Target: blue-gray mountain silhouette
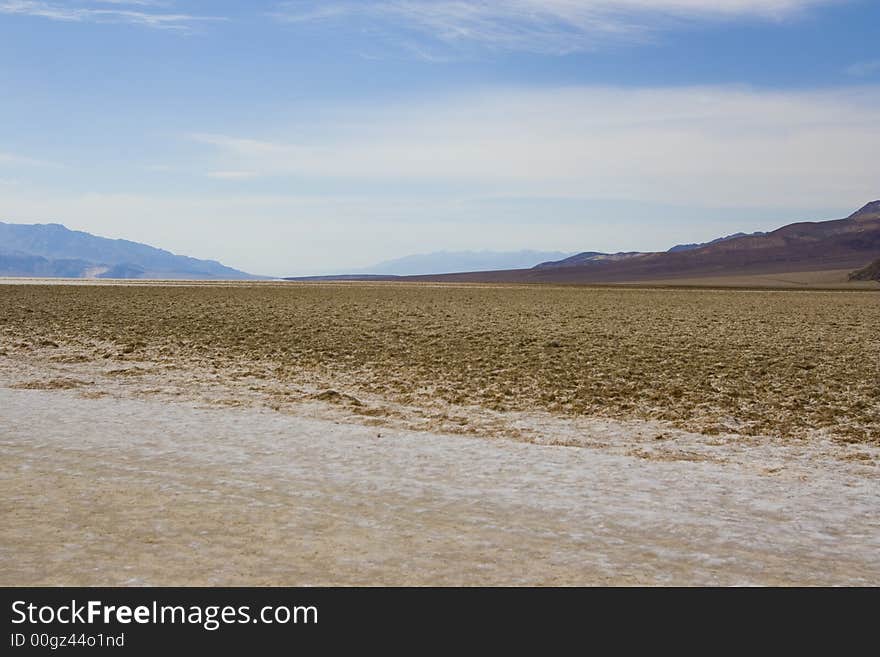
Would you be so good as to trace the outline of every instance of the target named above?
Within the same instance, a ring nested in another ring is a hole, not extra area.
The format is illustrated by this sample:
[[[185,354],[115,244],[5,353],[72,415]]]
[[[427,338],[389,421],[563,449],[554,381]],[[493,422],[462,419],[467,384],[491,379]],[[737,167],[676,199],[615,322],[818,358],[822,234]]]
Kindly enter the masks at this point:
[[[216,261],[199,259],[174,254],[168,251],[128,240],[103,238],[81,231],[70,230],[59,224],[13,224],[0,222],[0,276],[68,277],[75,278],[115,278],[132,279],[136,278],[236,280],[259,278],[248,273],[227,267]]]
[[[570,254],[562,252],[523,250],[510,252],[486,251],[443,251],[407,256],[383,262],[365,269],[364,274],[398,276],[454,272],[528,268],[546,260],[563,258]]]

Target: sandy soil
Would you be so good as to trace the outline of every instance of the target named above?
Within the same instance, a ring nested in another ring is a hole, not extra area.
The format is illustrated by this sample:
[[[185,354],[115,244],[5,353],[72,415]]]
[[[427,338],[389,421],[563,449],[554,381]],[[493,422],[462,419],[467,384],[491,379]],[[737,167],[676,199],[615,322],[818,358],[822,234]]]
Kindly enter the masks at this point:
[[[315,412],[313,418],[264,408],[207,406],[193,401],[92,395],[77,389],[0,389],[0,523],[0,585],[490,584],[880,584],[880,485],[877,449],[863,446],[856,452],[834,444],[739,443],[679,432],[634,431],[602,420],[577,448],[365,426]],[[589,424],[569,429],[589,434]]]

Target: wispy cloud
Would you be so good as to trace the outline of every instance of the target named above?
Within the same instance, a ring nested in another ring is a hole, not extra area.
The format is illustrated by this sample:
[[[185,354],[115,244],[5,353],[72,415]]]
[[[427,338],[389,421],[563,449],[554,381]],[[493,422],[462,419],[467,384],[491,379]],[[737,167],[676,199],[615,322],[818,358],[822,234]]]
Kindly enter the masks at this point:
[[[551,54],[563,54],[592,49],[610,41],[644,38],[662,25],[690,20],[745,18],[780,20],[816,5],[847,1],[843,0],[510,0],[504,3],[493,0],[387,0],[333,1],[297,0],[280,3],[273,15],[280,21],[297,24],[334,23],[346,21],[380,37],[394,38],[391,34],[402,30],[418,34],[424,39],[449,46],[477,45],[499,50],[515,50]],[[412,46],[412,41],[397,34],[397,44],[405,47]]]
[[[867,77],[880,74],[880,59],[874,59],[876,60],[864,61],[855,63],[848,67],[846,71],[848,75],[855,77]]]
[[[67,2],[34,0],[0,0],[0,14],[19,15],[37,17],[55,21],[105,23],[128,23],[156,29],[187,31],[192,31],[195,25],[201,22],[226,20],[222,17],[186,14],[169,11],[170,2],[160,2],[156,0],[84,0]]]
[[[836,89],[818,92],[773,92],[727,87],[636,89],[597,87],[576,87],[540,90],[513,89],[409,103],[399,106],[361,107],[325,115],[326,124],[312,136],[308,126],[291,126],[291,133],[301,136],[254,139],[249,135],[191,135],[191,139],[211,147],[210,170],[306,180],[331,179],[337,188],[392,185],[402,191],[409,185],[463,185],[486,193],[579,198],[610,198],[695,205],[751,204],[758,205],[829,204],[876,193],[875,156],[880,149],[880,88]]]

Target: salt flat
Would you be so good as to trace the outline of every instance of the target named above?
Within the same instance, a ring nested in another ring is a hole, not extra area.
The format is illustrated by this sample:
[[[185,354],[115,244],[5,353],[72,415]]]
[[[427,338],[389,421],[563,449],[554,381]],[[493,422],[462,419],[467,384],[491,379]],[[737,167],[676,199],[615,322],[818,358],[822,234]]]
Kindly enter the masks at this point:
[[[560,584],[880,584],[880,488],[874,464],[837,458],[810,444],[800,447],[769,441],[744,446],[732,441],[706,447],[704,437],[679,435],[677,450],[667,459],[620,440],[616,448],[568,447],[378,427],[249,407],[202,407],[191,401],[85,396],[76,390],[0,390],[0,481],[3,531],[0,540],[0,585],[83,585]],[[701,452],[687,450],[689,440],[704,445]],[[713,458],[686,458],[712,450]]]
[[[0,285],[0,584],[269,584],[880,584],[880,471],[877,297],[863,292],[563,288],[559,287],[329,284],[149,285],[138,286]]]

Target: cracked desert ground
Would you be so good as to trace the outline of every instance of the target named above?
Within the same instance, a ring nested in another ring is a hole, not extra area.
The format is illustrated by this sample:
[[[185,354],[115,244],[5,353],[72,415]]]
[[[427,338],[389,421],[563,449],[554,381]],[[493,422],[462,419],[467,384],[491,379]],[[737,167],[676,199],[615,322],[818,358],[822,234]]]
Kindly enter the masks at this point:
[[[0,515],[0,585],[299,585],[880,584],[880,291],[810,291],[402,284],[49,284],[36,282],[0,285]]]

